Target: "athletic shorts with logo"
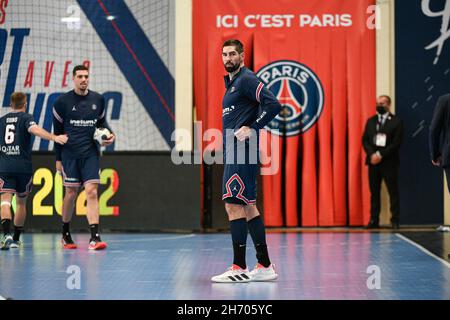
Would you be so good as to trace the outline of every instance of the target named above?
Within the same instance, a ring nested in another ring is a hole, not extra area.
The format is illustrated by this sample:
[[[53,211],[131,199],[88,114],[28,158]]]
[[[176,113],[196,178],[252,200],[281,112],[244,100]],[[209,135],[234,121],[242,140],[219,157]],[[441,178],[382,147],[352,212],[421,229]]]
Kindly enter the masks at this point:
[[[79,187],[88,183],[100,183],[100,171],[99,156],[90,156],[92,157],[77,159],[66,159],[63,157],[62,161],[62,165],[63,185],[69,187]]]

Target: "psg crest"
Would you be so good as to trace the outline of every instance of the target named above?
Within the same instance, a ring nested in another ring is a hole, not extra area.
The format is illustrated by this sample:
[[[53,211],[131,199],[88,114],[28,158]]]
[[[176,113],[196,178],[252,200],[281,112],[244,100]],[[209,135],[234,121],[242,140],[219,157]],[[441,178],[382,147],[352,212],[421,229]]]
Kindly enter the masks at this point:
[[[268,124],[265,128],[273,133],[288,136],[293,136],[305,132],[315,124],[319,118],[323,109],[324,97],[322,86],[320,81],[313,71],[306,66],[295,61],[285,60],[279,60],[271,63],[261,68],[256,75],[277,98],[283,107],[279,115]]]

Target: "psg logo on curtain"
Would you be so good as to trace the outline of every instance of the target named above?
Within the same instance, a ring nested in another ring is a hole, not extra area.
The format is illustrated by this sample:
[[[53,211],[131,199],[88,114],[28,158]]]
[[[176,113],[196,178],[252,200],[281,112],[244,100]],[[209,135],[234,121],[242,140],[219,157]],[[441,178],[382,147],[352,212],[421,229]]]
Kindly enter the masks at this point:
[[[279,115],[266,126],[266,129],[273,133],[288,136],[293,136],[305,132],[315,124],[319,118],[323,108],[324,98],[323,89],[320,81],[313,71],[306,66],[295,61],[285,60],[279,60],[271,63],[261,68],[256,75],[277,98],[283,107]]]

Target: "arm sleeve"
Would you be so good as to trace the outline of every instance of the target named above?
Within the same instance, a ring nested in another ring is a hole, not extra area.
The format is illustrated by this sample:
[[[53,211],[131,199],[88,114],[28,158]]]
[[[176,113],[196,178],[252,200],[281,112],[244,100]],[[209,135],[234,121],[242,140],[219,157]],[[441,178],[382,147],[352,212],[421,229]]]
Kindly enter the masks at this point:
[[[369,135],[368,131],[369,119],[366,123],[365,128],[363,135],[362,144],[363,142],[363,147],[367,155],[370,156],[376,152],[376,150],[371,142],[371,138]]]
[[[53,107],[53,123],[54,133],[55,135],[59,135],[64,133],[64,122],[63,105],[61,104],[59,99],[57,99]],[[56,161],[61,161],[61,156],[62,146],[58,144],[54,143],[54,147],[56,155]]]
[[[107,128],[112,134],[113,132],[106,120],[106,106],[104,97],[102,95],[101,99],[99,111],[99,115],[96,127],[99,128]]]
[[[437,160],[441,154],[440,146],[441,140],[440,141],[442,131],[444,124],[445,115],[446,107],[446,102],[444,98],[440,97],[435,108],[429,130],[429,142],[430,156],[431,160]]]
[[[403,122],[400,120],[398,125],[393,134],[392,141],[392,143],[384,149],[380,150],[379,151],[382,157],[385,157],[389,155],[400,148],[403,138]]]
[[[262,112],[255,121],[250,127],[256,130],[262,129],[263,128],[278,115],[282,108],[281,104],[279,102],[271,91],[267,89],[264,85],[258,78],[254,77],[247,77],[243,78],[244,94],[247,98],[260,104]]]
[[[32,115],[30,114],[28,114],[25,119],[25,127],[28,132],[30,132],[30,128],[33,126],[37,125],[37,124],[34,119]]]

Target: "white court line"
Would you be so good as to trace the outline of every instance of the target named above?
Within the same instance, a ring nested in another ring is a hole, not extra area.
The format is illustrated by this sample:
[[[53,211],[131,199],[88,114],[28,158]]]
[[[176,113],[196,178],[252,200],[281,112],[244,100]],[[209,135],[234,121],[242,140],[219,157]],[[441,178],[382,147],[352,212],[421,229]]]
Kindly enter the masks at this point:
[[[395,235],[400,238],[407,242],[416,247],[429,256],[434,258],[442,263],[448,268],[450,268],[450,263],[438,256],[432,253],[420,245],[404,236],[400,234],[396,233]]]
[[[151,241],[170,240],[175,240],[185,238],[189,238],[194,237],[197,235],[195,234],[187,234],[189,235],[184,235],[172,236],[156,238],[149,239],[149,238],[134,239],[116,240],[107,240],[107,243],[113,243],[132,242],[146,242]],[[38,242],[42,245],[52,244],[55,242]],[[112,235],[114,234],[109,234]]]
[[[190,235],[184,235],[178,236],[154,238],[150,239],[146,238],[138,239],[112,240],[107,241],[108,243],[112,243],[133,242],[142,242],[151,241],[170,240],[174,240],[178,239],[195,237],[197,235],[193,234],[188,234]]]

